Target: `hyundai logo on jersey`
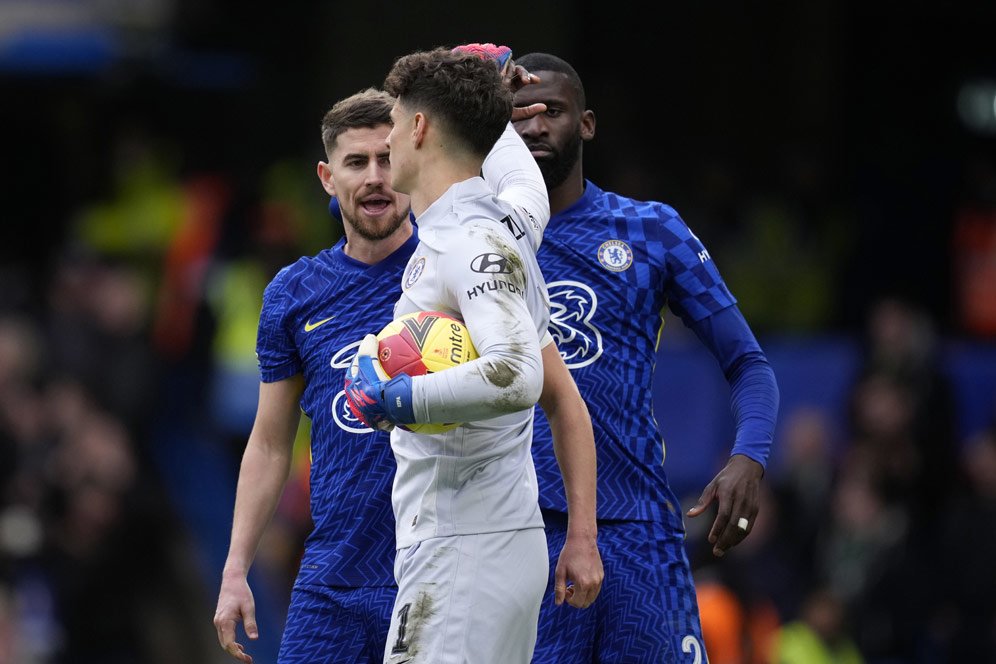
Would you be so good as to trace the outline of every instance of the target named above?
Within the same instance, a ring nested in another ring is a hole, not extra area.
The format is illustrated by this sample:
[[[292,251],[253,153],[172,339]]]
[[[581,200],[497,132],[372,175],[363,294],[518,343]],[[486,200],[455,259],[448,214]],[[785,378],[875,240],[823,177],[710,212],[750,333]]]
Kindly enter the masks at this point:
[[[509,273],[508,262],[507,258],[499,254],[493,253],[486,253],[476,256],[471,263],[471,268],[474,272],[490,274],[502,274]]]

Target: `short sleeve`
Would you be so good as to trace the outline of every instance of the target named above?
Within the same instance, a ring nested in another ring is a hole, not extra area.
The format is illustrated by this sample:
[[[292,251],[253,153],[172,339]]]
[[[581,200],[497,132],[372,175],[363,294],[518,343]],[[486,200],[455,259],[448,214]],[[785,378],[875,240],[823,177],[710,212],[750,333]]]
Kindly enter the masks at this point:
[[[282,278],[286,273],[282,272],[269,284],[264,292],[263,304],[257,333],[256,354],[261,380],[265,382],[275,382],[289,378],[302,372],[302,363],[292,336],[289,332],[288,317],[290,299],[287,295],[287,288]]]

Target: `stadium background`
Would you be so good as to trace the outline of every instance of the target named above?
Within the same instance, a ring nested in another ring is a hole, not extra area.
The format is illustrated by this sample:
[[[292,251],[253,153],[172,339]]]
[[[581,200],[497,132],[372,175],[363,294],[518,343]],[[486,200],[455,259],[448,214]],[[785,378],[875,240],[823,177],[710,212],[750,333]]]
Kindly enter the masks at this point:
[[[761,520],[750,540],[719,564],[709,563],[699,523],[688,533],[714,662],[758,660],[774,629],[805,617],[809,591],[828,581],[845,599],[842,629],[871,662],[929,662],[991,654],[996,646],[996,343],[996,6],[964,2],[679,3],[653,9],[643,3],[535,2],[519,6],[446,7],[441,3],[291,1],[272,6],[185,0],[0,0],[0,211],[0,663],[87,662],[222,662],[210,621],[228,534],[239,454],[255,408],[254,337],[261,288],[282,264],[333,243],[340,231],[329,221],[313,164],[323,157],[318,129],[322,114],[337,99],[380,81],[395,57],[413,49],[477,40],[557,53],[577,65],[598,118],[597,140],[585,147],[585,172],[604,188],[672,203],[705,242],[765,347],[780,381],[782,405]],[[731,429],[725,384],[714,362],[674,318],[664,332],[655,397],[671,481],[683,499],[693,500],[724,459]],[[300,540],[307,528],[306,448],[301,444],[299,469],[264,543],[252,578],[262,621],[256,661],[272,661]],[[725,659],[727,649],[753,655]]]

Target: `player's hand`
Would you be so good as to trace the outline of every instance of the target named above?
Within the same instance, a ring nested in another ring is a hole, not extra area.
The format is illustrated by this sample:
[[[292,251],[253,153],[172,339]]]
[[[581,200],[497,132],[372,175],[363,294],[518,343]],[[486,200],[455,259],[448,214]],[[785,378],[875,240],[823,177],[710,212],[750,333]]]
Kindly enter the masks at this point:
[[[559,556],[555,572],[555,604],[559,606],[566,600],[569,605],[582,610],[592,604],[599,594],[604,577],[604,572],[595,537],[569,534]]]
[[[520,65],[511,63],[503,77],[505,84],[513,94],[527,85],[539,83],[541,79],[537,76],[529,72]],[[526,106],[513,107],[511,118],[512,122],[527,120],[546,111],[548,106],[540,101]]]
[[[245,631],[250,640],[258,639],[258,628],[256,623],[254,598],[245,576],[237,574],[223,574],[216,612],[213,620],[221,647],[236,660],[249,664],[253,663],[253,658],[245,650],[244,646],[236,641],[236,625],[243,621]]]
[[[523,67],[514,63],[511,48],[503,45],[497,45],[490,43],[471,43],[454,47],[452,51],[472,54],[484,59],[491,59],[495,61],[501,73],[503,81],[513,94],[527,85],[540,82],[540,77],[530,73]],[[527,106],[513,108],[511,120],[513,122],[529,119],[547,110],[547,106],[542,103],[535,103]]]
[[[345,393],[350,409],[355,417],[371,428],[390,431],[398,424],[414,422],[411,380],[405,373],[390,379],[384,371],[377,356],[378,343],[375,335],[368,334],[361,343],[345,378]]]
[[[726,465],[706,487],[695,505],[686,513],[690,517],[696,517],[704,513],[712,502],[718,501],[718,511],[707,539],[713,546],[713,554],[718,557],[722,557],[726,551],[741,542],[750,533],[759,510],[760,490],[760,483],[764,470],[760,464],[744,455],[737,454],[730,457]],[[742,519],[746,521],[746,527],[740,527],[744,523]]]
[[[544,112],[547,110],[547,104],[540,102],[529,104],[530,105],[513,107],[510,121],[515,122],[527,120]],[[514,88],[511,85],[513,93],[525,85],[541,82],[539,77],[526,71],[521,65],[515,65],[515,76],[514,81],[518,81],[523,83]]]

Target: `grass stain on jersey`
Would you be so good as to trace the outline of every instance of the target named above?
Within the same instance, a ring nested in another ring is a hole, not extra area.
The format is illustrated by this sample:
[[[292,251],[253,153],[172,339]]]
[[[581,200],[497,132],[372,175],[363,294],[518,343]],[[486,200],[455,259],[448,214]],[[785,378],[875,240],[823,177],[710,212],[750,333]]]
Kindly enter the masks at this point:
[[[508,244],[501,236],[489,233],[486,238],[488,243],[506,260],[508,269],[508,276],[520,282],[516,284],[525,289],[525,275],[522,260],[515,248]]]
[[[502,388],[506,388],[514,382],[518,374],[510,362],[503,360],[497,360],[486,363],[483,372],[488,381],[497,387]]]
[[[419,639],[422,628],[431,618],[436,613],[434,605],[435,603],[432,594],[427,590],[420,590],[417,594],[408,617],[410,633],[408,651],[413,661],[418,656],[420,643]],[[436,584],[425,584],[434,586]]]

